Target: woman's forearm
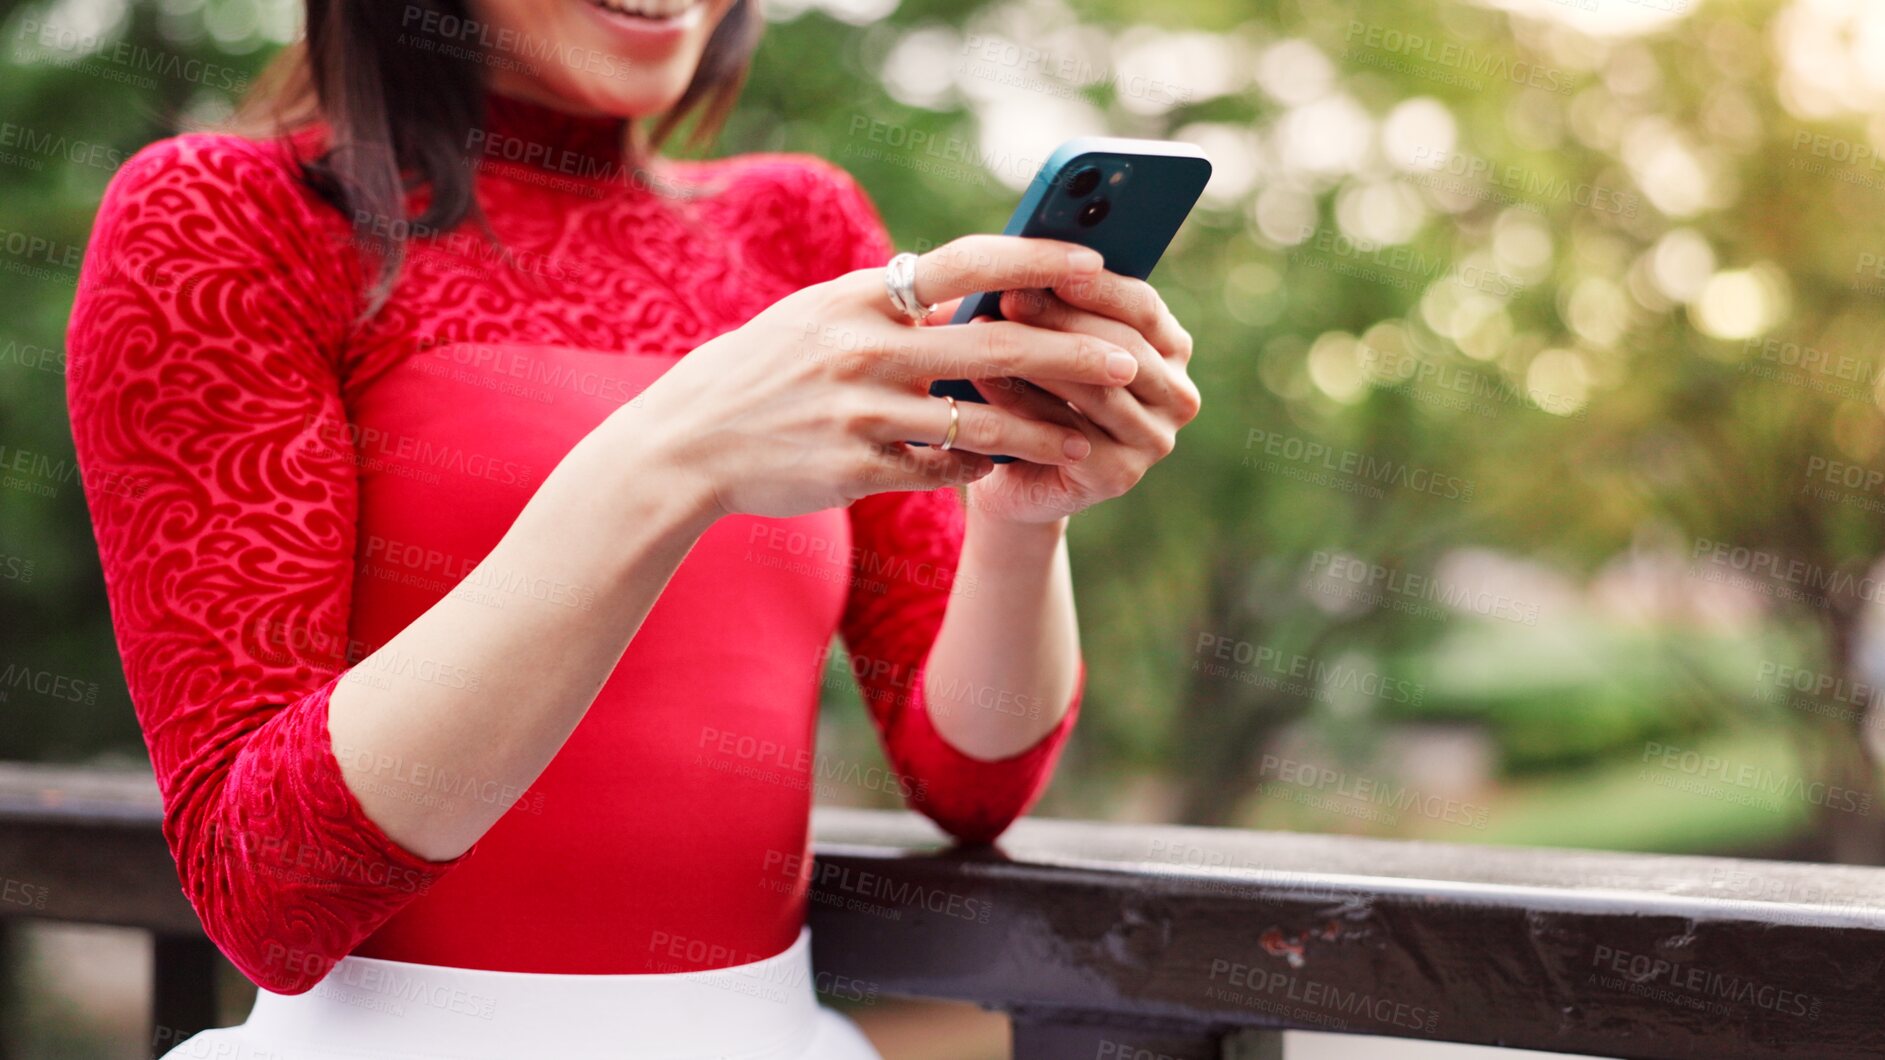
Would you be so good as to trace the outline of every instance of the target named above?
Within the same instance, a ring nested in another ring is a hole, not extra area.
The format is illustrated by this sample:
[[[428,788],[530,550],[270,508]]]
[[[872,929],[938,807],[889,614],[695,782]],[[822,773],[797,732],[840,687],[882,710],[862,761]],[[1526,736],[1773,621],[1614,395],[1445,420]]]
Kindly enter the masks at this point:
[[[446,860],[466,851],[540,775],[585,713],[683,558],[718,513],[710,490],[701,478],[650,440],[633,440],[612,420],[581,441],[547,478],[497,546],[456,589],[343,676],[329,700],[329,732],[346,781],[369,817],[400,845],[429,860]],[[488,592],[479,586],[532,586],[534,591]]]
[[[1011,522],[988,514],[971,505],[954,589],[940,631],[927,659],[923,690],[934,728],[950,744],[971,757],[992,761],[1027,749],[1057,725],[1069,707],[1079,671],[1078,633],[1063,519],[1041,524]]]
[[[543,771],[585,712],[692,544],[722,511],[783,518],[839,506],[871,492],[935,488],[961,477],[960,455],[929,449],[912,456],[889,443],[931,432],[940,404],[912,399],[912,379],[964,373],[985,361],[988,340],[980,330],[914,329],[887,312],[881,270],[859,269],[787,295],[742,326],[695,347],[560,462],[502,540],[467,581],[345,675],[329,699],[329,732],[346,781],[374,823],[412,853],[440,861],[465,852]],[[1038,527],[1030,529],[1036,562],[1017,561],[1003,531],[973,533],[981,582],[943,653],[944,674],[981,687],[1041,698],[1040,718],[1021,718],[1022,732],[1038,729],[1071,690],[1074,663],[1071,592]],[[924,299],[942,301],[1001,287],[1018,275],[1050,286],[1095,273],[1099,256],[1050,241],[991,236],[965,238],[930,252],[950,267],[925,269]],[[1006,373],[1102,386],[1119,385],[1091,338],[1000,323],[1007,337]],[[1001,450],[1038,464],[1067,464],[1071,428],[980,405],[967,418],[968,436],[1000,437]],[[508,599],[496,609],[477,598],[476,581],[489,573],[502,582],[561,583],[588,590],[589,610],[568,606],[566,594]],[[964,709],[947,728],[962,749],[998,754],[1014,740],[1014,725]],[[438,798],[419,778],[445,771],[462,781],[453,790],[498,792],[498,798]],[[995,621],[1018,633],[1022,662],[983,648]],[[477,676],[475,690],[462,683],[423,679],[444,671]]]

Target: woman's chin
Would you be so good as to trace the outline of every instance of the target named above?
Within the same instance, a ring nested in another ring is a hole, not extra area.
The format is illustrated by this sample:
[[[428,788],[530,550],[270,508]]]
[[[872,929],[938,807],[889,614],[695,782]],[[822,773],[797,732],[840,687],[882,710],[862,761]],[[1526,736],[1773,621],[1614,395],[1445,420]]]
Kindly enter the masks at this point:
[[[644,70],[632,78],[586,76],[582,74],[551,80],[498,77],[492,86],[500,93],[527,99],[557,109],[588,115],[634,119],[660,114],[673,109],[686,90],[688,79],[679,70],[673,76],[659,76],[657,72]]]
[[[586,80],[574,88],[572,103],[580,103],[581,109],[589,112],[627,119],[637,119],[666,112],[676,105],[687,87],[686,79],[679,76],[659,80],[645,75],[635,80],[644,83],[626,84],[614,78],[600,83]]]
[[[540,54],[531,56],[533,69],[498,69],[494,82],[498,88],[586,113],[634,119],[670,111],[684,93],[720,20],[732,6],[731,0],[548,0],[504,0],[500,4],[488,0],[481,6],[494,24],[530,39]],[[524,2],[534,5],[528,13],[519,8]],[[527,86],[505,82],[530,80]]]

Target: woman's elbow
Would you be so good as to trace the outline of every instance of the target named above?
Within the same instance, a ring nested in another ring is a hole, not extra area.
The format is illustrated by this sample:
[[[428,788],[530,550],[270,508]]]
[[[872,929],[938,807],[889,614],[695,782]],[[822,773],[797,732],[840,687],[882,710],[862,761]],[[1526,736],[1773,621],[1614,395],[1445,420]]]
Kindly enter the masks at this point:
[[[210,941],[248,979],[262,989],[281,994],[300,994],[314,987],[358,942],[355,933],[315,906],[314,897],[285,877],[287,862],[224,828],[189,827],[181,821],[172,821],[172,845],[182,889]]]
[[[337,956],[298,948],[277,940],[271,940],[247,945],[235,951],[218,944],[224,953],[242,974],[259,988],[276,994],[289,995],[301,994],[313,988],[322,980],[344,954]]]
[[[186,891],[208,938],[242,975],[263,990],[286,995],[302,994],[317,985],[352,946],[343,948],[308,939],[296,938],[282,927],[301,919],[287,908],[232,908],[227,902],[205,901],[189,891],[186,879]]]
[[[998,838],[1022,815],[1024,807],[980,805],[968,803],[953,803],[947,799],[912,799],[912,806],[958,842],[965,845],[990,845]]]

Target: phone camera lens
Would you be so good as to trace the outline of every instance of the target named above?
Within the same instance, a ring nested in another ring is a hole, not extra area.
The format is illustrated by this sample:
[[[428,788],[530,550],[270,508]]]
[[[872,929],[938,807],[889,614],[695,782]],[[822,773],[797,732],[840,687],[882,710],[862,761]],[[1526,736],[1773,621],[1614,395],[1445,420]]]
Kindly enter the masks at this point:
[[[1089,166],[1080,169],[1073,173],[1068,182],[1068,191],[1071,196],[1079,198],[1090,194],[1098,188],[1101,182],[1102,174],[1098,168]]]
[[[1110,210],[1110,202],[1104,198],[1097,198],[1083,205],[1078,214],[1078,223],[1084,227],[1090,227],[1098,224],[1105,219]]]

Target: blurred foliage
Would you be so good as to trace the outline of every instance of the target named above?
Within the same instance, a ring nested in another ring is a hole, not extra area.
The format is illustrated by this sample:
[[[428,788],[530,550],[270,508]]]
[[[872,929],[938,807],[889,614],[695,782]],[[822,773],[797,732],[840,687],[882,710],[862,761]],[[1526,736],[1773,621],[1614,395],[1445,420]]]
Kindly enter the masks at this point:
[[[1196,139],[1217,159],[1213,188],[1154,279],[1194,337],[1205,410],[1174,456],[1128,497],[1079,516],[1072,535],[1090,677],[1081,732],[1047,808],[1058,813],[1430,834],[1431,818],[1365,818],[1281,798],[1265,755],[1289,754],[1494,807],[1490,828],[1441,830],[1459,839],[1718,848],[1812,835],[1819,854],[1876,859],[1870,819],[1803,812],[1753,814],[1635,777],[1649,742],[1760,749],[1760,767],[1873,788],[1861,717],[1836,690],[1800,697],[1770,679],[1781,665],[1865,680],[1869,573],[1885,545],[1876,486],[1814,493],[1832,467],[1878,468],[1885,439],[1876,389],[1883,243],[1872,232],[1885,171],[1851,155],[1885,133],[1834,74],[1863,79],[1864,62],[1837,18],[1860,19],[1860,4],[1466,2],[1088,3],[778,2],[740,109],[712,151],[812,151],[856,173],[905,248],[1000,226],[1034,163],[1074,133]],[[217,121],[234,100],[222,78],[146,76],[90,52],[42,48],[30,27],[60,20],[136,47],[249,75],[293,28],[293,7],[276,0],[52,0],[0,6],[0,124],[101,146],[85,160],[0,143],[0,407],[4,446],[69,461],[60,371],[30,351],[58,350],[73,274],[16,251],[17,236],[79,247],[112,164],[181,121]],[[138,751],[76,482],[47,497],[7,489],[0,507],[1,659],[98,682],[95,706],[6,696],[0,756],[65,759]],[[869,740],[855,707],[828,710],[829,740],[859,748]],[[1664,829],[1592,821],[1592,804],[1663,817]],[[1414,769],[1457,734],[1482,752]]]

